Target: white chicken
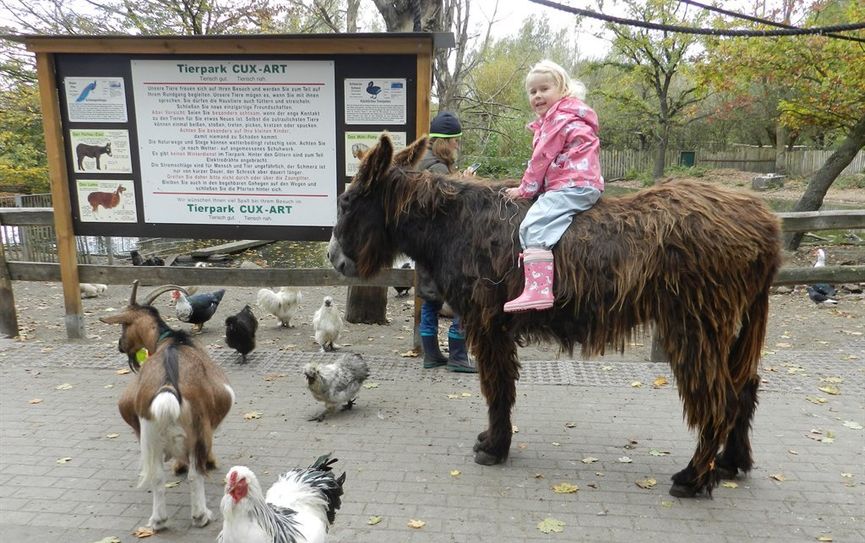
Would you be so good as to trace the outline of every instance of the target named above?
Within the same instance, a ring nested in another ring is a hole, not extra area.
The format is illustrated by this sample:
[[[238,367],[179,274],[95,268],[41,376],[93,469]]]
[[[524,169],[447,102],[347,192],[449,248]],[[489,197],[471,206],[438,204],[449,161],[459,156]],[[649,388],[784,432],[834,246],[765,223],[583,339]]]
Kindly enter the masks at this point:
[[[335,344],[343,328],[343,320],[333,301],[332,297],[325,296],[322,306],[314,313],[313,324],[315,340],[321,347],[321,352],[329,352],[335,350]]]
[[[264,288],[259,290],[257,296],[257,304],[262,310],[272,314],[277,317],[282,327],[293,328],[291,321],[303,299],[303,295],[299,289],[288,287],[281,287],[277,292]]]
[[[80,283],[79,287],[82,298],[96,298],[107,290],[107,285],[103,284]]]
[[[270,488],[265,496],[255,474],[245,466],[232,466],[226,477],[225,494],[221,501],[223,527],[217,539],[217,543],[324,543],[329,529],[341,504],[345,473],[336,478],[331,467],[338,460],[327,454],[320,456],[309,468],[295,468],[282,475]]]
[[[369,369],[367,364],[359,354],[353,353],[341,355],[338,360],[329,364],[320,364],[310,363],[306,364],[303,370],[307,380],[307,385],[315,399],[325,404],[325,408],[322,412],[307,420],[322,422],[328,413],[335,412],[339,406],[344,410],[351,409],[362,384],[369,377]]]

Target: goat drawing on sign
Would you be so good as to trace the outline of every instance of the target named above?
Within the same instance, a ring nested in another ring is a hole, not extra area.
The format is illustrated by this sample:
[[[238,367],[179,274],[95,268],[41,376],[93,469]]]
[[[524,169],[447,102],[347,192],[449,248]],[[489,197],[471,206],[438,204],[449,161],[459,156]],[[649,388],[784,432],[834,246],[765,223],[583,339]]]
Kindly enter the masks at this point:
[[[79,170],[84,171],[85,169],[83,164],[84,158],[94,158],[96,161],[96,169],[101,170],[100,157],[103,153],[111,157],[111,143],[107,142],[104,146],[81,143],[76,146],[76,152],[78,168]]]

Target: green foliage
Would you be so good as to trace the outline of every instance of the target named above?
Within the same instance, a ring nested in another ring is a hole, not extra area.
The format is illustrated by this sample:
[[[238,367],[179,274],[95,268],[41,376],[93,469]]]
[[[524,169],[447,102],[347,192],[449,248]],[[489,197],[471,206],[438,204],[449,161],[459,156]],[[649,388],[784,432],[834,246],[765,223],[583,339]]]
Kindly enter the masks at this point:
[[[840,189],[865,189],[865,173],[859,174],[840,176],[833,182],[833,187]]]
[[[26,186],[33,192],[44,192],[48,190],[49,182],[38,90],[35,85],[23,83],[0,92],[0,186]]]
[[[688,167],[679,165],[676,165],[665,168],[664,174],[669,177],[676,178],[684,177],[695,178],[699,178],[704,177],[709,170],[710,169],[704,166],[696,166]]]

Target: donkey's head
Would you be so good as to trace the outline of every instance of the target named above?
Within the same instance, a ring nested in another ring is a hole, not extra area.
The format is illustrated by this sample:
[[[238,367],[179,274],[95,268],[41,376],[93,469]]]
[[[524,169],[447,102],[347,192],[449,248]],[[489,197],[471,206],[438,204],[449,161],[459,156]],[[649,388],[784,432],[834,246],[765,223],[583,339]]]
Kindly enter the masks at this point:
[[[387,133],[383,133],[377,145],[365,154],[358,171],[348,189],[339,197],[337,219],[328,248],[328,257],[335,269],[345,276],[367,278],[373,276],[382,268],[391,265],[397,251],[389,228],[401,211],[394,206],[401,198],[394,198],[395,182],[401,175],[401,169],[412,168],[420,160],[427,147],[427,137],[422,137],[395,155],[393,145]]]
[[[107,324],[121,324],[121,335],[118,342],[118,350],[128,355],[130,367],[134,370],[138,370],[139,364],[135,354],[144,349],[151,353],[156,351],[160,335],[168,327],[161,318],[156,308],[151,306],[152,302],[160,295],[167,291],[176,289],[186,291],[181,287],[170,285],[159,287],[146,296],[145,300],[140,305],[136,301],[136,295],[139,281],[135,280],[132,285],[132,290],[128,306],[120,312],[106,317],[101,317],[100,321]]]

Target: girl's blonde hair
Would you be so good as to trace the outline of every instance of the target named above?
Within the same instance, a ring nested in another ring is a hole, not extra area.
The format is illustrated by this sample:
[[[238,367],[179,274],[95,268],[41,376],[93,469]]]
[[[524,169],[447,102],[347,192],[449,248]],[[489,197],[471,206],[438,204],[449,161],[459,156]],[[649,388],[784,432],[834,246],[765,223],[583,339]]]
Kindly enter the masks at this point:
[[[526,88],[530,78],[536,75],[548,75],[553,79],[554,83],[563,96],[577,97],[581,100],[585,100],[587,92],[586,86],[580,81],[571,78],[565,70],[558,64],[550,60],[546,59],[537,63],[531,68],[526,77]]]

